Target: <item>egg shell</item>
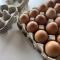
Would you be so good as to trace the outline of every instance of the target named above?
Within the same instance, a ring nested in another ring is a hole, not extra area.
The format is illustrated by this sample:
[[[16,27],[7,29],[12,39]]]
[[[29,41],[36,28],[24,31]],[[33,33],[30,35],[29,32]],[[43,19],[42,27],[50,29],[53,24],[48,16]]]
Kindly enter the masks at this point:
[[[35,32],[38,30],[38,24],[36,22],[32,21],[31,21],[27,24],[27,28],[26,26],[28,32],[34,33]]]
[[[40,25],[45,25],[47,22],[46,16],[42,15],[40,15],[40,14],[36,16],[35,21]]]
[[[48,35],[46,31],[42,30],[38,30],[35,34],[34,38],[35,36],[35,41],[38,43],[42,43],[43,44],[47,42],[48,40]]]
[[[57,17],[55,20],[55,21],[60,28],[60,17]]]
[[[41,4],[43,5],[40,5],[36,8],[41,12],[46,12],[48,8],[49,7],[45,4]]]
[[[47,2],[47,6],[50,7],[54,8],[55,4],[52,0],[50,0]]]
[[[45,48],[45,53],[49,56],[54,58],[55,57],[59,56],[60,54],[60,44],[58,42],[54,41],[48,41],[50,42],[46,43]]]
[[[58,25],[54,22],[50,22],[52,23],[48,23],[46,27],[46,32],[47,30],[48,34],[56,34],[58,30]]]
[[[59,12],[60,14],[60,3],[56,3],[55,7],[54,8],[58,14]]]
[[[46,14],[47,18],[52,19],[56,18],[56,13],[55,9],[50,7],[46,12]]]
[[[36,17],[39,13],[38,9],[32,9],[31,11],[30,9],[29,16],[32,17]]]
[[[26,14],[21,14],[19,18],[20,22],[26,24],[30,21],[29,16]]]

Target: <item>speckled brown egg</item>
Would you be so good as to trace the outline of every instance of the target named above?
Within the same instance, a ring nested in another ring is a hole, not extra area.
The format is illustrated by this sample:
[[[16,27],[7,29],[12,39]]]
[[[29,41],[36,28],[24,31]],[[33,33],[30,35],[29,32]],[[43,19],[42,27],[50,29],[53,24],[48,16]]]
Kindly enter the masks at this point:
[[[50,34],[56,34],[56,33],[58,30],[58,25],[54,22],[50,22],[52,23],[48,23],[46,27],[46,31]]]
[[[23,23],[27,24],[29,21],[29,16],[26,14],[21,14],[21,16],[19,18],[20,22]]]
[[[59,12],[60,14],[60,3],[56,3],[55,7],[54,8],[58,14]]]
[[[29,16],[32,17],[36,17],[39,13],[38,9],[33,9],[29,12]]]
[[[48,18],[52,19],[56,18],[56,13],[55,9],[50,7],[46,12],[47,19]]]
[[[55,21],[60,28],[60,17],[57,17],[55,20]]]
[[[45,4],[43,4],[37,7],[37,9],[41,12],[46,12],[48,8],[49,7]]]
[[[48,35],[46,31],[42,30],[38,30],[35,34],[35,36],[34,37],[36,42],[38,43],[42,43],[42,44],[46,43],[48,39]]]
[[[48,56],[52,57],[56,57],[60,55],[60,44],[58,42],[54,41],[49,41],[45,46],[45,52]]]
[[[45,25],[47,22],[47,20],[45,16],[43,15],[37,15],[35,19],[36,22],[40,25]]]
[[[49,7],[52,7],[52,9],[55,5],[55,3],[51,0],[49,0],[47,3],[48,8]]]
[[[38,29],[38,24],[36,22],[32,21],[30,21],[27,25],[27,30],[28,32],[32,32],[32,33],[37,31]]]
[[[60,35],[58,35],[57,38],[57,42],[60,43]]]

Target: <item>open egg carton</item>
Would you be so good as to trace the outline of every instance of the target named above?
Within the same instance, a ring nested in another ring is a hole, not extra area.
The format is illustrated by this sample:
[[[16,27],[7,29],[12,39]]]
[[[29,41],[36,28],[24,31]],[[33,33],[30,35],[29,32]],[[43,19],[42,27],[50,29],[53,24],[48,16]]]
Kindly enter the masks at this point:
[[[41,5],[35,8],[33,8],[29,11],[26,11],[19,16],[18,18],[18,22],[17,23],[18,27],[23,33],[26,37],[28,37],[33,44],[34,48],[38,50],[44,59],[45,60],[60,60],[60,0],[50,0],[44,4]]]
[[[2,33],[7,32],[11,27],[12,29],[12,24],[16,22],[17,20],[17,16],[19,11],[20,13],[23,9],[23,7],[25,7],[26,2],[27,4],[27,0],[21,0],[20,4],[19,2],[17,3],[16,1],[14,4],[5,4],[0,6],[0,33]],[[9,3],[12,3],[12,0],[8,0],[11,2]]]

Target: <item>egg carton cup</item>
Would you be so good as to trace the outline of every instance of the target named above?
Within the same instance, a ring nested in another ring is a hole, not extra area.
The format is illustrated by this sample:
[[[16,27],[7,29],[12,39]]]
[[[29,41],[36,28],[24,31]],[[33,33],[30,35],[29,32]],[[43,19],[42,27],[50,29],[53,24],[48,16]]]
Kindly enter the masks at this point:
[[[21,30],[25,37],[29,38],[29,39],[32,42],[33,46],[37,51],[39,51],[40,54],[41,54],[41,56],[43,57],[43,60],[60,60],[60,56],[57,57],[56,58],[52,58],[46,55],[44,51],[44,45],[40,43],[36,43],[33,36],[33,33],[30,33],[26,31],[26,25],[21,23],[20,22],[18,19],[17,26],[18,26],[18,28]],[[51,35],[50,37],[50,39],[54,39],[55,37]],[[52,36],[52,37],[51,37]],[[53,37],[53,38],[52,38]]]

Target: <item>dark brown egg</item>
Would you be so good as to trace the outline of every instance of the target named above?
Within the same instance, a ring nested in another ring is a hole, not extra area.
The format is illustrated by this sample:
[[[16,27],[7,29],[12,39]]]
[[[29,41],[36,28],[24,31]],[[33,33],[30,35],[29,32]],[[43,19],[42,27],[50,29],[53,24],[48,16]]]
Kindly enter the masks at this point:
[[[60,14],[60,3],[56,3],[55,7],[54,8],[58,14],[59,12]]]
[[[43,30],[38,30],[35,34],[34,38],[35,36],[35,41],[38,43],[43,43],[43,44],[47,42],[48,38],[48,36],[47,32],[46,32]]]
[[[43,4],[37,7],[37,9],[41,12],[46,12],[48,8],[47,5]]]
[[[60,35],[58,35],[57,38],[57,42],[60,43]]]
[[[53,0],[54,3],[60,3],[60,0]]]
[[[9,12],[10,14],[15,12],[16,10],[16,8],[12,6],[13,7],[9,7]]]
[[[29,12],[29,16],[32,17],[36,17],[39,13],[38,9],[33,9]]]
[[[60,55],[60,44],[58,42],[54,41],[49,41],[45,46],[45,52],[48,56],[52,57],[56,57]]]
[[[40,25],[45,25],[47,22],[47,20],[45,16],[43,15],[37,15],[35,19],[36,22]]]
[[[51,0],[49,0],[47,3],[48,8],[49,7],[52,7],[52,9],[55,5],[55,3]]]
[[[46,31],[50,34],[56,34],[56,33],[58,30],[58,25],[54,22],[50,22],[52,23],[48,23],[46,27]]]
[[[55,21],[60,28],[60,17],[57,17],[55,20]]]
[[[56,12],[54,8],[49,8],[46,12],[46,16],[51,19],[52,19],[56,18]]]
[[[21,16],[19,18],[20,22],[23,23],[27,24],[29,21],[29,16],[26,14],[21,14]]]
[[[8,10],[8,6],[6,5],[1,5],[1,10],[3,11],[4,10]]]
[[[32,21],[30,21],[27,25],[27,30],[28,32],[32,32],[32,33],[37,31],[38,29],[38,24],[36,22]]]

